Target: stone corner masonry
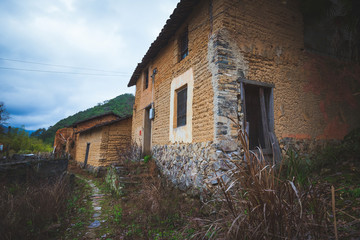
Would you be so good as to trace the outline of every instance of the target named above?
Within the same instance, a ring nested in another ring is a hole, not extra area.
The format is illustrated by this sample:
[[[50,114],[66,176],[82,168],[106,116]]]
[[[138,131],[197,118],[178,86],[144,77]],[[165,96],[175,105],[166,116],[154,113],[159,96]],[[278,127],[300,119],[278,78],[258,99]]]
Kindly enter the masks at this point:
[[[154,157],[163,175],[167,177],[172,183],[180,189],[195,194],[200,194],[203,190],[209,186],[217,184],[215,173],[227,167],[223,162],[230,158],[233,152],[240,151],[237,141],[238,128],[241,124],[243,120],[243,113],[241,113],[240,86],[238,79],[244,77],[247,70],[247,64],[235,42],[231,40],[230,35],[225,28],[213,33],[209,39],[208,48],[208,68],[212,75],[212,83],[214,94],[213,104],[214,118],[214,141],[193,143],[175,143],[167,145],[154,145],[152,149]]]

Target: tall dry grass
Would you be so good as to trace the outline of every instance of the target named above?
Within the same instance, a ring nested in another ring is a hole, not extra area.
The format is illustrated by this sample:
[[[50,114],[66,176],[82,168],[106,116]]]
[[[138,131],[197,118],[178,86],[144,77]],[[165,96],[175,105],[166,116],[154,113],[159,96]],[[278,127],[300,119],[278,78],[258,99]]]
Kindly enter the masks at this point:
[[[43,182],[39,181],[23,184],[0,185],[1,189],[0,194],[0,239],[48,239],[56,228],[60,227],[57,223],[66,211],[66,206],[69,194],[70,194],[70,181],[68,177],[63,177],[54,182]]]
[[[243,153],[234,158],[223,161],[229,170],[221,172],[215,172],[218,185],[214,190],[214,198],[206,204],[211,213],[209,217],[194,220],[204,229],[193,236],[197,238],[218,239],[329,239],[329,222],[327,218],[325,205],[321,200],[322,190],[309,185],[304,189],[291,179],[281,179],[282,166],[274,164],[275,161],[266,161],[262,154],[260,149],[256,152],[249,150],[247,135],[240,131],[238,139],[243,149]]]

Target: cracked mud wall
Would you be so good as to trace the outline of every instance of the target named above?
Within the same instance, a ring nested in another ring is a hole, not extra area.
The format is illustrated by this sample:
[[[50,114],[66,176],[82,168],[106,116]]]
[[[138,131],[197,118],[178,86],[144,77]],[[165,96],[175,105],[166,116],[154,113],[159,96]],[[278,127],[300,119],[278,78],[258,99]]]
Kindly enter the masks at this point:
[[[304,48],[302,15],[297,1],[261,0],[256,1],[244,0],[240,1],[224,0],[224,6],[225,10],[222,25],[225,30],[221,30],[226,38],[220,38],[230,45],[221,44],[232,52],[226,54],[230,60],[218,59],[218,66],[225,65],[223,74],[217,73],[218,85],[225,78],[225,85],[213,87],[218,89],[220,94],[223,87],[230,89],[234,81],[233,76],[238,69],[238,78],[243,74],[246,79],[274,85],[274,126],[276,136],[280,139],[286,138],[305,139],[340,139],[353,128],[359,127],[360,117],[359,111],[360,97],[356,93],[360,88],[359,65],[349,67],[348,63],[340,61],[314,53],[307,52]],[[232,61],[232,54],[242,59],[240,62]],[[232,109],[225,114],[233,116]],[[235,96],[228,101],[235,101]],[[235,103],[230,104],[234,109]],[[230,138],[232,134],[227,133]]]

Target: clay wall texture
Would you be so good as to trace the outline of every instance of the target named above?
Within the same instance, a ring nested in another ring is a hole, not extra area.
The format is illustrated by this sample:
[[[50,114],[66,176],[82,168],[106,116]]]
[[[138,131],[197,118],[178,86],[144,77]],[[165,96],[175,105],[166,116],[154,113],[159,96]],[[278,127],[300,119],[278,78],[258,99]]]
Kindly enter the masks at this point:
[[[310,53],[304,50],[303,21],[299,6],[297,1],[260,0],[255,2],[248,0],[241,1],[224,0],[212,2],[212,10],[210,16],[209,1],[202,1],[179,29],[176,34],[149,65],[150,73],[155,66],[158,70],[153,90],[150,77],[148,90],[143,91],[143,75],[137,82],[133,130],[133,138],[139,138],[139,130],[143,124],[143,108],[153,102],[156,113],[152,128],[152,141],[154,145],[169,144],[170,88],[171,81],[192,67],[194,72],[193,127],[193,142],[202,142],[225,139],[220,135],[228,135],[231,139],[237,133],[231,123],[222,117],[230,115],[235,118],[239,108],[235,106],[238,87],[235,83],[239,77],[260,82],[274,84],[274,125],[275,133],[278,138],[321,139],[342,139],[347,132],[355,127],[359,117],[351,113],[359,104],[359,99],[355,99],[351,92],[350,82],[335,80],[330,83],[324,77],[324,72],[332,72],[332,58]],[[178,62],[178,36],[187,25],[189,32],[189,56]],[[216,44],[217,38],[227,38],[223,42],[230,44],[227,48],[218,48]],[[222,91],[227,99],[221,106],[216,106],[221,103]],[[318,69],[314,69],[314,63],[325,62]],[[217,128],[217,125],[227,125],[227,128]],[[339,88],[347,89],[339,92]],[[218,111],[226,111],[219,115]]]
[[[143,125],[144,107],[153,102],[155,109],[155,118],[152,124],[152,145],[163,145],[169,143],[170,105],[170,97],[171,81],[193,67],[194,86],[193,91],[193,108],[192,131],[192,142],[201,142],[212,141],[214,137],[214,132],[213,127],[214,123],[213,114],[213,94],[211,80],[211,73],[208,68],[208,58],[207,60],[208,48],[207,44],[211,26],[209,20],[209,9],[208,2],[204,1],[203,3],[197,6],[192,15],[184,23],[170,40],[168,44],[159,52],[157,56],[149,65],[151,70],[156,67],[158,71],[155,78],[152,100],[147,93],[142,90],[142,76],[140,76],[136,84],[135,105],[133,128],[133,139],[139,139],[139,131]],[[188,30],[189,46],[189,55],[183,60],[179,61],[178,39],[187,26]],[[219,0],[215,2],[213,8],[214,13],[221,12],[222,8]],[[214,20],[212,24],[216,24],[219,20]]]
[[[101,150],[103,154],[100,156],[103,157],[99,159],[100,165],[105,166],[110,164],[119,160],[118,155],[118,151],[126,150],[131,142],[131,129],[132,119],[130,118],[112,124],[107,126],[102,127],[103,135]]]
[[[71,158],[75,156],[75,146],[74,141],[75,139],[74,132],[73,128],[63,128],[58,130],[57,131],[55,135],[54,145],[55,149],[55,153],[61,155],[66,154],[64,153],[70,154]]]
[[[131,142],[131,132],[132,118],[128,118],[120,121],[114,122],[108,125],[101,126],[82,132],[78,134],[78,140],[76,146],[76,161],[83,163],[85,159],[87,143],[90,143],[90,147],[88,159],[87,164],[88,164],[94,167],[102,166],[106,166],[114,162],[118,161],[118,151],[124,150],[128,147]]]
[[[144,113],[145,111],[144,107],[142,107],[143,103],[141,104],[140,100],[142,99],[142,94],[143,90],[142,85],[142,81],[138,79],[136,86],[135,100],[133,108],[133,112],[132,131],[132,141],[133,141],[140,145],[142,144],[143,130]],[[148,104],[152,101],[150,100],[152,99],[148,100]]]
[[[102,157],[102,154],[101,147],[103,135],[104,133],[101,128],[95,128],[97,129],[90,130],[79,134],[78,139],[76,143],[76,161],[84,164],[87,146],[87,143],[90,143],[89,153],[88,157],[87,164],[94,166],[99,166],[99,159],[103,158]]]
[[[334,65],[331,57],[324,57],[304,51],[303,26],[302,15],[297,1],[286,1],[288,2],[263,0],[257,1],[235,1],[225,0],[226,9],[223,20],[223,27],[229,32],[230,40],[235,42],[240,51],[247,69],[243,71],[246,79],[274,84],[274,109],[275,131],[278,138],[293,137],[291,138],[340,139],[350,130],[356,126],[356,119],[359,120],[359,115],[350,114],[359,103],[359,99],[355,100],[349,91],[345,92],[340,89],[348,89],[352,81],[344,81],[340,78],[331,77]],[[313,68],[321,59],[324,63],[316,69]],[[309,65],[313,67],[311,73]]]
[[[238,150],[235,140],[237,136],[236,126],[229,117],[242,126],[244,119],[244,104],[240,89],[245,80],[273,85],[273,125],[269,128],[274,131],[282,149],[286,144],[295,142],[302,150],[301,144],[307,149],[315,149],[317,144],[324,144],[324,140],[341,139],[352,129],[359,126],[360,118],[358,112],[360,101],[353,89],[359,89],[360,81],[355,77],[360,71],[358,66],[343,67],[342,62],[332,58],[309,52],[304,49],[303,21],[298,1],[262,0],[244,0],[240,1],[230,0],[203,0],[195,7],[190,15],[178,29],[176,33],[148,65],[151,71],[156,67],[158,71],[151,90],[143,91],[141,75],[137,81],[132,128],[133,139],[142,142],[139,130],[143,130],[144,108],[153,102],[156,116],[152,122],[152,150],[160,168],[177,186],[201,185],[198,179],[205,178],[205,169],[216,163],[225,147],[229,152]],[[171,81],[192,68],[194,81],[193,96],[192,143],[188,144],[178,143],[170,144],[169,137]],[[179,62],[178,38],[187,26],[189,34],[189,55]],[[345,70],[338,72],[334,70],[334,67]]]

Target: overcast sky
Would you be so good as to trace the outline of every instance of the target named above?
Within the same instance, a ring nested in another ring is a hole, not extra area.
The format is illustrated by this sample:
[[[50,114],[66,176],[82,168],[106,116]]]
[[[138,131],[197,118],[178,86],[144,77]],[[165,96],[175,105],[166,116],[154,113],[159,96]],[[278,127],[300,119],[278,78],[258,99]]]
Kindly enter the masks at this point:
[[[134,87],[128,89],[127,84],[138,62],[140,62],[150,45],[154,41],[179,0],[39,0],[0,0],[0,102],[4,102],[6,108],[10,115],[9,125],[19,127],[24,124],[27,130],[35,130],[39,128],[46,128],[66,117],[124,93],[134,93]]]

